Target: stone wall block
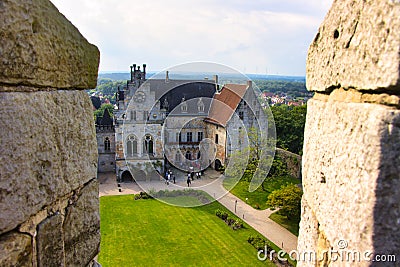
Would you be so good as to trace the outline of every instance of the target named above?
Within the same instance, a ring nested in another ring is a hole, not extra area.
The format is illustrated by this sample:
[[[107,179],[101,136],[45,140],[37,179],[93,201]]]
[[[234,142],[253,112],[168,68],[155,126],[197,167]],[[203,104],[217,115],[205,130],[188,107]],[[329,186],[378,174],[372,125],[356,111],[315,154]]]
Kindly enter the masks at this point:
[[[345,239],[349,244],[349,249],[381,251],[398,253],[400,236],[400,209],[398,204],[400,200],[400,151],[400,110],[383,105],[360,103],[348,103],[332,101],[309,100],[308,106],[304,144],[303,167],[303,178],[304,198],[312,209],[331,246],[337,245],[338,240]],[[299,244],[305,243],[301,239],[305,236],[302,232],[299,238]]]
[[[309,48],[307,62],[307,88],[312,91],[329,91],[333,88],[341,87],[368,90],[384,89],[396,94],[400,94],[400,40],[399,36],[400,28],[400,2],[387,0],[353,0],[349,1],[335,0],[330,10],[325,18]]]
[[[76,27],[64,17],[50,1],[44,0],[21,1],[15,0],[3,0],[0,5],[0,56],[1,60],[0,69],[0,83],[7,84],[13,84],[33,86],[36,91],[42,87],[65,88],[78,88],[83,89],[94,88],[96,84],[99,59],[99,50],[82,36]],[[0,91],[8,90],[15,91],[15,89],[8,87],[1,87]]]
[[[11,230],[48,205],[96,177],[97,157],[97,147],[90,100],[84,91],[52,91],[51,92],[15,93],[0,93],[0,133],[3,144],[0,148],[0,166],[1,172],[0,183],[0,233]]]
[[[62,229],[63,217],[60,213],[55,215],[48,218],[39,224],[37,228],[37,235],[36,239],[37,249],[37,262],[39,267],[56,266],[65,266],[64,243],[64,238]]]
[[[302,198],[301,209],[302,218],[301,219],[299,233],[298,243],[298,247],[302,250],[298,252],[304,252],[317,251],[317,246],[319,230],[318,222],[312,209],[307,202],[306,198]],[[301,266],[303,267],[307,266],[314,267],[316,261],[312,258],[307,258],[310,256],[304,253],[304,260],[299,260],[297,266]]]
[[[97,178],[91,181],[81,190],[76,195],[77,199],[67,208],[64,227],[66,262],[66,266],[85,266],[99,253],[100,237],[100,224],[98,190],[98,185]]]
[[[28,235],[15,232],[11,232],[0,236],[0,260],[1,266],[32,266],[32,238]]]

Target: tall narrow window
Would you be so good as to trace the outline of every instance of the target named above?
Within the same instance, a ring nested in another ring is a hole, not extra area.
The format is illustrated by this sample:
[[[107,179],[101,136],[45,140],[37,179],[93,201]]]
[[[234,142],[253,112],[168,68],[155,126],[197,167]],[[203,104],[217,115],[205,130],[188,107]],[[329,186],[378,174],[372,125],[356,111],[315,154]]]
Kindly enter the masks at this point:
[[[129,136],[127,142],[127,153],[126,153],[128,157],[131,157],[137,154],[137,140],[135,136]]]
[[[149,154],[153,154],[154,152],[154,144],[153,137],[150,135],[146,135],[144,139],[143,146],[144,144],[144,152]]]
[[[219,134],[216,134],[215,137],[215,143],[218,144],[218,140],[219,142],[218,138],[219,140],[218,135]]]
[[[189,160],[191,160],[191,155],[190,151],[187,151],[185,155],[185,158]]]
[[[243,111],[239,111],[239,117],[242,121],[244,117],[244,112]]]
[[[203,132],[198,132],[198,134],[197,138],[198,136],[197,141],[200,142],[201,142],[203,138]]]
[[[180,152],[176,152],[175,156],[175,160],[176,162],[180,162],[181,161],[181,157]]]
[[[192,138],[193,140],[192,136],[192,132],[187,132],[187,142],[192,142]]]
[[[110,147],[110,142],[109,137],[106,137],[104,143],[104,150],[106,151],[110,151],[111,150]]]

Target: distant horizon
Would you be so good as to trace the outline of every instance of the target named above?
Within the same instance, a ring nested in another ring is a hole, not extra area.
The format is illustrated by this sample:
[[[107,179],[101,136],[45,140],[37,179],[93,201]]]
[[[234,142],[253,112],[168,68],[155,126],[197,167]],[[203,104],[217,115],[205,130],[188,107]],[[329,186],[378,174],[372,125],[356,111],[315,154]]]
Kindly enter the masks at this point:
[[[233,75],[239,75],[254,76],[269,77],[267,76],[280,77],[289,77],[304,78],[305,80],[306,76],[304,75],[296,75],[276,74],[271,74],[251,73],[235,73],[237,74],[231,73],[222,73],[220,74]],[[196,74],[216,74],[213,72],[205,72],[187,71],[181,72],[183,71],[176,71],[168,73],[173,76],[175,75]],[[98,71],[99,76],[100,75],[107,74],[128,74],[129,76],[130,71],[119,71],[115,70],[117,71]],[[156,75],[154,74],[159,74],[165,72],[165,69],[164,71],[160,71],[148,70],[150,71],[146,71],[146,73]],[[219,74],[221,73],[216,73]]]

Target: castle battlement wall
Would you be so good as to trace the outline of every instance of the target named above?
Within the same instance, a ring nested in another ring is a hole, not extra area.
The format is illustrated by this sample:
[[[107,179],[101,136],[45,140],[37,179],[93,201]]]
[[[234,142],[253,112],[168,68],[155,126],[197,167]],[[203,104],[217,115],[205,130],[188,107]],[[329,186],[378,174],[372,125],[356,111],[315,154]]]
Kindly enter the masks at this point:
[[[99,53],[97,47],[88,43],[75,27],[47,0],[22,1],[18,0],[5,0],[0,3],[0,32],[1,38],[0,47],[2,64],[0,64],[0,133],[2,144],[0,148],[0,266],[89,266],[99,250],[100,235],[98,187],[96,175],[97,167],[97,147],[90,99],[83,90],[96,87]]]
[[[400,104],[400,1],[381,0],[377,1],[341,1],[335,0],[309,49],[307,63],[307,88],[317,93],[308,103],[304,142],[303,169],[302,173],[304,193],[302,201],[302,214],[298,244],[299,252],[316,251],[319,259],[323,258],[323,253],[332,249],[338,251],[359,251],[364,258],[366,252],[372,261],[374,255],[395,255],[398,263],[388,263],[384,266],[399,265],[400,255]],[[321,261],[300,261],[297,266],[376,266],[379,262],[365,261],[362,257],[360,262],[329,257]]]

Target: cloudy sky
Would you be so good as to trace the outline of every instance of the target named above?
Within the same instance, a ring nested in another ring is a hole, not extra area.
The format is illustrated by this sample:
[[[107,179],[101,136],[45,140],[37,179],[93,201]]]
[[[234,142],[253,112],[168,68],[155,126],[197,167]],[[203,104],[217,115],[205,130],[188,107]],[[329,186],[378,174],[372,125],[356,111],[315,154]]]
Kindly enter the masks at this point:
[[[91,42],[99,47],[101,54],[100,71],[128,71],[131,64],[135,63],[139,64],[146,63],[150,71],[158,71],[178,64],[195,61],[203,61],[220,63],[246,73],[290,75],[305,75],[305,61],[308,47],[333,0],[200,0],[97,0],[51,0],[56,6],[81,32]]]

